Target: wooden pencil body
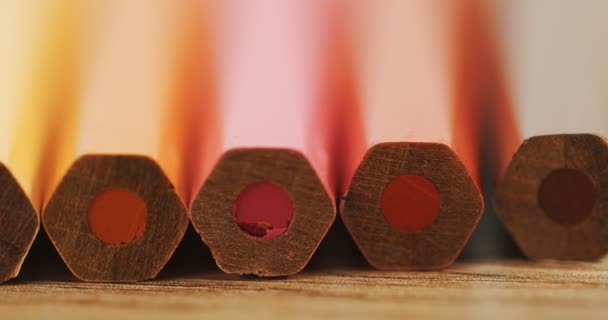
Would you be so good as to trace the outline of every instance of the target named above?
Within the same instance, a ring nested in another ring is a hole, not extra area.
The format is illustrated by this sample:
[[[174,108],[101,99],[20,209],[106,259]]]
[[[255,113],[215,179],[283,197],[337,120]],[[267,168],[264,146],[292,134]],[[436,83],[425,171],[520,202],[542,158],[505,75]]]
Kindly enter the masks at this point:
[[[58,3],[42,3],[27,0],[16,2],[3,2],[0,6],[0,108],[0,220],[0,282],[16,276],[27,253],[39,229],[39,212],[48,196],[52,175],[63,150],[55,138],[67,128],[57,126],[61,112],[70,108],[70,100],[64,98],[74,84],[75,62],[73,56],[76,45],[72,28],[78,19],[74,14],[76,4],[69,1]],[[69,124],[70,118],[69,113],[64,119]]]
[[[354,62],[357,87],[366,136],[364,142],[369,149],[354,174],[348,192],[342,202],[341,216],[355,241],[370,264],[379,269],[433,269],[445,267],[455,260],[479,220],[483,204],[475,182],[477,175],[477,157],[474,139],[464,119],[476,119],[474,106],[463,105],[453,82],[459,76],[453,60],[456,53],[452,31],[458,23],[458,13],[453,6],[444,6],[441,1],[386,1],[372,2],[360,1],[352,17]]]
[[[330,58],[329,47],[337,31],[332,21],[336,12],[333,1],[265,1],[216,1],[214,30],[217,83],[221,146],[215,153],[215,161],[200,164],[205,172],[205,181],[192,205],[191,212],[193,224],[211,250],[218,265],[224,272],[265,276],[280,276],[293,274],[303,269],[335,218],[335,193],[336,183],[331,171],[331,156],[324,107],[328,107],[325,75]]]
[[[180,67],[181,59],[186,59],[187,27],[191,3],[176,3],[164,1],[88,1],[80,14],[90,17],[83,25],[83,35],[87,41],[82,54],[81,82],[80,91],[76,93],[78,110],[75,133],[64,137],[65,141],[73,143],[69,159],[64,165],[64,171],[69,168],[58,184],[43,214],[43,222],[51,240],[72,272],[80,279],[88,281],[136,281],[155,277],[166,263],[182,238],[188,224],[184,196],[185,184],[180,167],[186,151],[180,149],[185,137],[166,121],[174,119],[184,108],[178,104],[183,75]]]
[[[495,200],[498,214],[526,255],[535,258],[591,260],[603,257],[608,249],[608,216],[604,203],[607,188],[605,181],[608,147],[603,137],[608,133],[608,97],[601,86],[608,80],[608,65],[604,58],[608,52],[608,42],[604,41],[608,8],[604,2],[594,1],[579,3],[564,1],[557,3],[546,1],[514,1],[509,3],[489,2],[487,9],[498,39],[497,43],[504,62],[505,77],[510,86],[511,104],[499,105],[497,109],[509,109],[515,116],[518,131],[504,130],[496,132],[500,140],[508,141],[519,135],[521,144],[513,144],[503,149],[501,158],[503,175],[497,189]]]

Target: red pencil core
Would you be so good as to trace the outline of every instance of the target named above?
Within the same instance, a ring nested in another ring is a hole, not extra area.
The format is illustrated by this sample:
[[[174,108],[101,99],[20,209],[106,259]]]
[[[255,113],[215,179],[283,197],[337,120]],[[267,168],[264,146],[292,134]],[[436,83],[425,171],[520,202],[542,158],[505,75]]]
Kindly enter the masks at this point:
[[[88,212],[88,224],[93,234],[100,240],[111,245],[124,245],[132,242],[142,235],[145,229],[147,218],[147,213],[146,206],[143,200],[134,193],[125,189],[117,189],[112,188],[99,193],[92,202]]]
[[[570,169],[559,169],[552,172],[543,180],[539,189],[538,198],[539,204],[541,208],[551,219],[560,224],[565,225],[575,225],[587,219],[591,214],[597,198],[597,189],[588,176],[578,170]]]
[[[289,194],[286,190],[279,186],[268,182],[259,182],[248,185],[239,195],[233,207],[235,221],[242,230],[253,236],[265,239],[272,239],[286,232],[294,214],[293,203]]]
[[[381,200],[381,206],[384,217],[396,230],[404,232],[414,232],[419,231],[430,225],[435,219],[439,213],[440,201],[439,194],[435,186],[431,181],[424,177],[418,175],[410,174],[400,176],[388,183],[383,192]]]

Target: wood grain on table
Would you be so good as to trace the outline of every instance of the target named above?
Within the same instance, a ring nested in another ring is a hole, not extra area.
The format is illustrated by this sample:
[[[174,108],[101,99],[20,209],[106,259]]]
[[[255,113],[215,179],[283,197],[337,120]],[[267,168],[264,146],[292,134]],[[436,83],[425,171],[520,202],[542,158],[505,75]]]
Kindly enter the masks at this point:
[[[309,270],[292,277],[272,279],[223,275],[219,271],[211,270],[179,277],[165,276],[159,280],[133,284],[98,284],[77,282],[73,280],[49,281],[15,280],[0,287],[0,319],[159,319],[236,318],[259,319],[341,318],[350,319],[420,319],[429,318],[530,319],[549,318],[608,319],[608,263],[538,262],[514,260],[501,261],[477,263],[461,262],[443,272],[382,272],[364,268],[345,270]]]

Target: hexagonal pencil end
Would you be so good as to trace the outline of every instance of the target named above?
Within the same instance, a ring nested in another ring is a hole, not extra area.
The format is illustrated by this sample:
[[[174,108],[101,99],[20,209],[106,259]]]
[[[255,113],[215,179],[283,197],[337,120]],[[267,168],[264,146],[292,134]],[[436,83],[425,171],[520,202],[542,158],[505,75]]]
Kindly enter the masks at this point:
[[[537,259],[595,260],[604,256],[608,250],[608,146],[603,138],[588,134],[535,136],[524,141],[508,166],[496,190],[494,201],[498,215],[524,253],[529,257]]]
[[[59,184],[43,212],[42,218],[45,229],[50,239],[73,274],[81,280],[90,281],[130,282],[154,278],[166,264],[184,235],[188,224],[188,218],[185,206],[172,185],[156,162],[146,157],[138,156],[96,155],[87,155],[77,160]]]
[[[31,246],[39,230],[39,216],[32,204],[16,180],[6,167],[0,163],[0,283],[16,277]]]
[[[301,153],[286,149],[253,148],[231,150],[223,155],[202,187],[192,204],[192,221],[196,229],[210,249],[219,267],[225,272],[235,274],[254,274],[260,276],[284,276],[294,274],[303,269],[324,237],[335,218],[335,204],[308,161]]]
[[[479,190],[457,155],[447,145],[432,143],[407,143],[384,143],[373,146],[367,153],[353,176],[347,195],[342,202],[341,216],[352,237],[370,264],[378,269],[389,270],[418,270],[439,269],[449,266],[457,258],[478,222],[483,211],[483,200]]]

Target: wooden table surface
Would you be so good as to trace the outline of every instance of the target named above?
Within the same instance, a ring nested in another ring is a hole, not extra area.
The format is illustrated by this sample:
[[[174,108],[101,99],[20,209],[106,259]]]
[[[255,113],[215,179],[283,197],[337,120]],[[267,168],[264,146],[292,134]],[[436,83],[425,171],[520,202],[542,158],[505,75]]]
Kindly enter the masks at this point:
[[[592,263],[535,262],[518,260],[504,260],[495,262],[461,262],[443,272],[381,272],[363,268],[355,268],[348,270],[309,270],[297,276],[275,279],[264,279],[224,275],[214,269],[178,276],[164,275],[158,280],[134,284],[107,284],[78,282],[70,278],[63,280],[16,280],[0,286],[0,319],[186,319],[235,318],[258,319],[342,318],[347,319],[423,319],[427,318],[532,319],[550,318],[557,319],[608,319],[608,264],[604,262]]]

